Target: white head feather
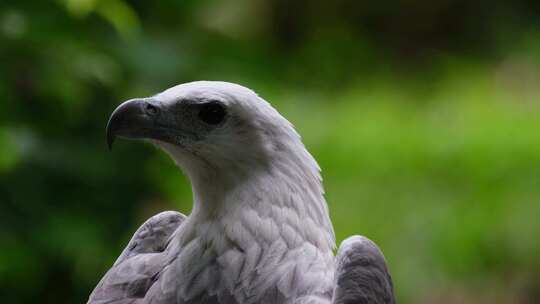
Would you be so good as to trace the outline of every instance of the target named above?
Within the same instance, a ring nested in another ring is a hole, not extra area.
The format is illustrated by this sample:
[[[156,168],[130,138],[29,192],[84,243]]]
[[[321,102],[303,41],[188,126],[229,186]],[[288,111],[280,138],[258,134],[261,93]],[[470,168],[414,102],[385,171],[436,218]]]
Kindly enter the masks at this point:
[[[264,274],[264,285],[281,284],[280,290],[284,293],[303,290],[279,277],[273,277],[274,267],[288,267],[292,269],[276,273],[289,274],[292,281],[296,272],[301,272],[310,279],[302,280],[307,288],[324,288],[331,285],[333,266],[334,235],[325,200],[319,166],[303,145],[300,137],[291,124],[268,103],[252,91],[239,85],[223,82],[200,81],[175,86],[153,97],[158,102],[169,105],[187,100],[216,100],[225,105],[228,117],[224,124],[207,134],[202,140],[181,145],[158,141],[153,142],[168,153],[191,180],[194,196],[194,209],[178,235],[180,246],[189,247],[195,242],[200,250],[185,251],[179,255],[179,271],[190,272],[181,265],[209,262],[202,257],[209,247],[226,273],[237,273],[237,281],[245,281],[253,290],[256,283],[241,276],[256,268]],[[244,255],[243,264],[247,263],[240,274],[235,262],[239,255]],[[185,286],[184,293],[186,297],[195,292],[192,287]],[[281,262],[271,260],[277,255],[285,257]],[[319,264],[318,268],[305,263]]]

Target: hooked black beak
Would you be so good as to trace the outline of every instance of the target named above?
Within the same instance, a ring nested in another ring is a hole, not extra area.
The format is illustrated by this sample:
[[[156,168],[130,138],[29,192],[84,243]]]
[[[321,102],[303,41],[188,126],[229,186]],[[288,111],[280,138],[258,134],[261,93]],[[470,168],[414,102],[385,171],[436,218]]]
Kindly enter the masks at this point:
[[[117,136],[129,139],[136,139],[151,138],[160,139],[164,137],[163,130],[166,129],[160,121],[162,118],[162,110],[160,105],[149,97],[142,99],[135,99],[129,100],[123,103],[115,109],[109,119],[106,129],[108,147],[112,150],[112,144]]]

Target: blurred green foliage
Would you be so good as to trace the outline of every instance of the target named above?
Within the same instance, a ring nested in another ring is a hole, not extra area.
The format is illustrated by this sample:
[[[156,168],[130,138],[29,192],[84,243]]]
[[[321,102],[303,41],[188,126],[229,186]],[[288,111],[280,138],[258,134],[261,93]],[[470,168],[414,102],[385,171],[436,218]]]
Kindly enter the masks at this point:
[[[321,164],[332,217],[339,241],[351,234],[363,234],[375,240],[385,252],[393,274],[399,303],[534,303],[540,296],[540,6],[538,1],[351,1],[269,1],[261,0],[147,1],[103,0],[7,1],[0,2],[0,294],[3,303],[82,303],[139,224],[152,214],[167,209],[178,209],[188,214],[192,204],[189,183],[165,155],[148,145],[120,142],[111,154],[106,149],[104,130],[109,113],[124,99],[149,95],[181,82],[204,79],[235,81],[256,90],[297,126],[307,146]]]

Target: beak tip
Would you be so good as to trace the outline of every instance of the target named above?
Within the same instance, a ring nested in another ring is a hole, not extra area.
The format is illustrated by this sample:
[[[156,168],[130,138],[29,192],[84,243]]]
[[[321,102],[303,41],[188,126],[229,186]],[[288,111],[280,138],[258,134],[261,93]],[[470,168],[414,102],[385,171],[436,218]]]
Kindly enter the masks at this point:
[[[109,151],[111,150],[116,137],[131,139],[143,138],[141,131],[141,128],[147,125],[151,125],[154,121],[144,111],[144,107],[148,102],[144,99],[133,99],[122,103],[113,111],[107,123],[106,130],[106,140]]]
[[[112,147],[116,137],[115,133],[111,125],[111,120],[109,120],[108,124],[107,122],[106,133],[107,145],[110,152],[112,149]]]
[[[112,151],[112,149],[115,138],[114,136],[108,136],[107,138],[107,142],[108,150],[111,151]]]

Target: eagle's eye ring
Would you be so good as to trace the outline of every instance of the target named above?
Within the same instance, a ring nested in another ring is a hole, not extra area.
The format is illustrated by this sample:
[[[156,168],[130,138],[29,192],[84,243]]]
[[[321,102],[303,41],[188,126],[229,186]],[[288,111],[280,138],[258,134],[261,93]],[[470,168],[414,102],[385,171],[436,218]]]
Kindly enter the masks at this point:
[[[144,107],[145,112],[149,115],[152,116],[158,114],[159,110],[156,106],[149,103],[146,103]]]
[[[198,114],[199,119],[200,119],[207,124],[212,125],[216,125],[222,122],[226,115],[226,111],[224,107],[221,103],[213,101],[215,102],[204,103],[201,107]]]

